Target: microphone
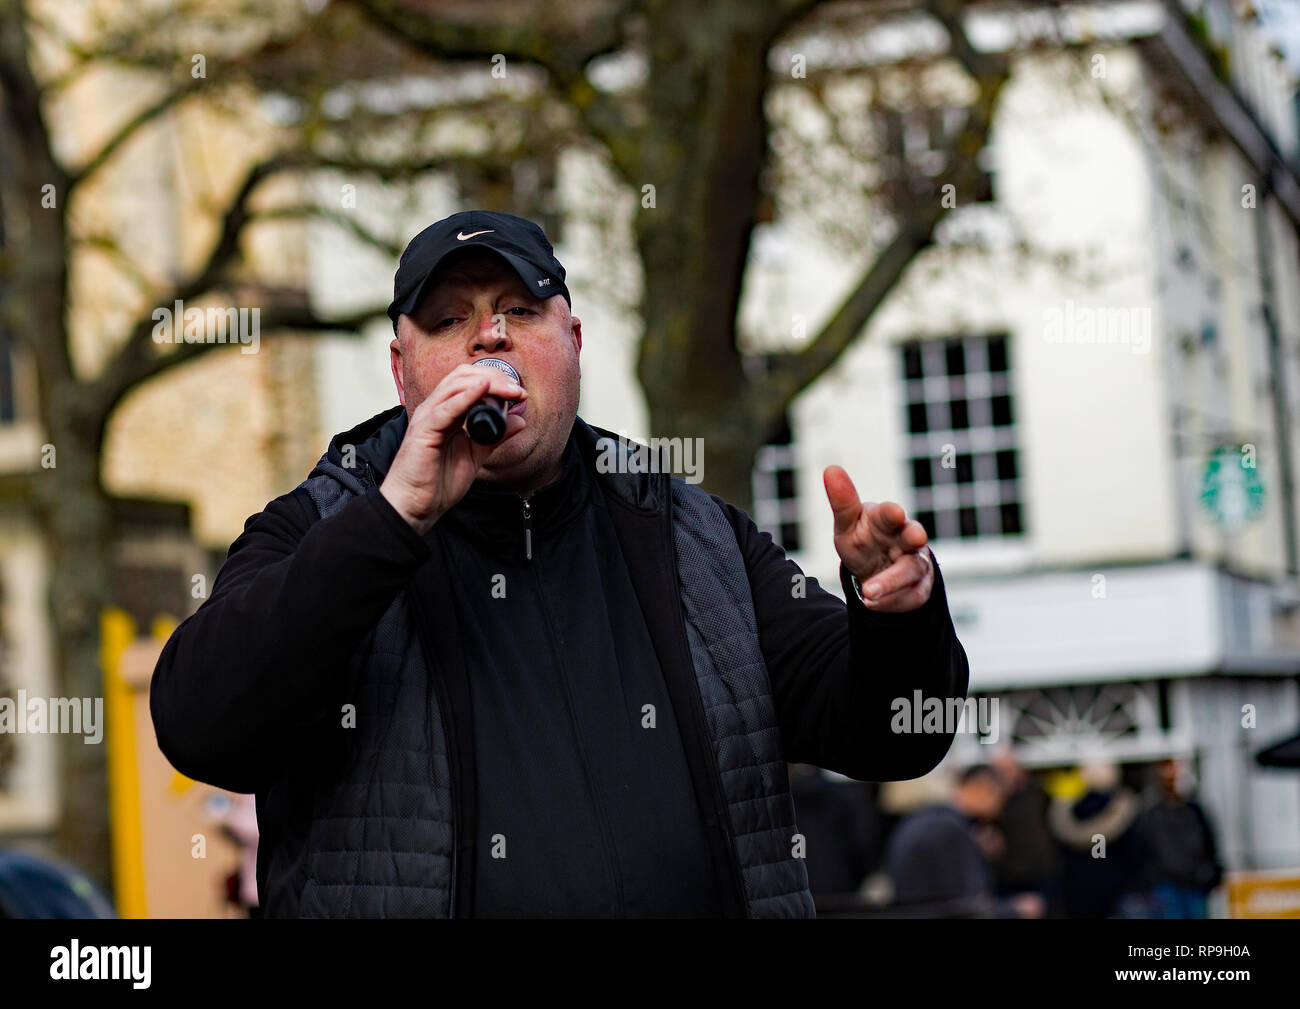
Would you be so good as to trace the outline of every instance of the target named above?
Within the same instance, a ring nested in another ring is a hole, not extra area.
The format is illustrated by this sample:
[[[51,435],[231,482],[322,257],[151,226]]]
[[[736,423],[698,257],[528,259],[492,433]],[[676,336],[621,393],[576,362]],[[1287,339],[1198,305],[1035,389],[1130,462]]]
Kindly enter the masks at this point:
[[[506,429],[506,413],[513,401],[508,401],[494,395],[485,395],[468,410],[465,424],[468,435],[476,443],[487,445],[495,444],[504,436]],[[517,383],[521,384],[518,374],[510,364],[498,358],[484,358],[472,363],[476,366],[495,368]]]

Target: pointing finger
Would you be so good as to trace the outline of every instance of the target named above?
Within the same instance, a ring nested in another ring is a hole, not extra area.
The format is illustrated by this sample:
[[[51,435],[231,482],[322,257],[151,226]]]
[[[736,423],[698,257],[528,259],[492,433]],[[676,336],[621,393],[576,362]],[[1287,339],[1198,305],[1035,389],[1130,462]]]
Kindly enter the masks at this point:
[[[862,504],[852,481],[845,470],[838,466],[830,466],[823,472],[824,484],[834,517],[836,535],[843,534],[853,527],[862,511]]]

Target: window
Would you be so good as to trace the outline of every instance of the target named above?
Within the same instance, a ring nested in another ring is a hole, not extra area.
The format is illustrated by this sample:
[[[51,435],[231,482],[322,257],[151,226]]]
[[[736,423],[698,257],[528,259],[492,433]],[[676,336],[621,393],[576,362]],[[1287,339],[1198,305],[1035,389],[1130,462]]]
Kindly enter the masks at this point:
[[[752,480],[755,524],[788,552],[799,551],[801,542],[797,490],[797,469],[788,420],[783,420],[766,445],[760,448],[756,456]]]
[[[907,472],[912,486],[915,517],[934,539],[982,539],[1018,536],[1024,533],[1020,486],[1020,468],[1016,445],[1015,412],[1011,388],[1007,338],[1001,335],[905,343],[900,349],[905,396]]]

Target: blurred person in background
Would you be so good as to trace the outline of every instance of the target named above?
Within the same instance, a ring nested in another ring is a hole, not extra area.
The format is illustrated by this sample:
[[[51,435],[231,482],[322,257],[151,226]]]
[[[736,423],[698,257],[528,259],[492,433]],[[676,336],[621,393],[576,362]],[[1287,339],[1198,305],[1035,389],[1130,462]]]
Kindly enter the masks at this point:
[[[1001,838],[994,824],[1005,803],[1004,787],[998,774],[991,766],[981,764],[966,768],[959,776],[950,800],[924,807],[903,819],[889,838],[884,871],[891,885],[893,906],[933,917],[1041,917],[1046,905],[1039,894],[1027,893],[999,899],[991,860],[1001,851]]]
[[[790,764],[789,771],[798,827],[805,840],[809,888],[820,908],[824,897],[854,894],[883,854],[884,822],[874,802],[876,785],[833,777],[821,769],[807,764]]]
[[[1167,759],[1156,765],[1156,788],[1153,802],[1139,815],[1137,826],[1149,852],[1149,894],[1154,917],[1181,919],[1206,917],[1208,893],[1221,883],[1223,872],[1213,828],[1202,806],[1193,799],[1190,772],[1177,759]]]
[[[221,795],[210,805],[211,815],[226,836],[239,847],[240,859],[238,866],[226,877],[225,899],[229,908],[240,917],[261,918],[257,891],[256,868],[257,864],[258,830],[254,794],[237,794],[232,796]]]
[[[1048,810],[1048,825],[1061,846],[1062,862],[1061,882],[1065,913],[1069,918],[1146,917],[1142,896],[1145,887],[1146,851],[1140,835],[1134,828],[1140,809],[1139,796],[1121,783],[1120,769],[1111,762],[1091,762],[1080,767],[1078,774],[1083,790],[1082,796],[1055,798]]]
[[[1059,879],[1060,856],[1056,842],[1048,828],[1047,817],[1051,799],[1046,790],[1019,762],[1010,748],[1003,748],[994,758],[992,763],[1002,782],[1006,795],[1006,801],[996,823],[1001,834],[1003,847],[994,864],[998,893],[1003,896],[1026,892],[1039,893],[1051,914],[1060,913]]]

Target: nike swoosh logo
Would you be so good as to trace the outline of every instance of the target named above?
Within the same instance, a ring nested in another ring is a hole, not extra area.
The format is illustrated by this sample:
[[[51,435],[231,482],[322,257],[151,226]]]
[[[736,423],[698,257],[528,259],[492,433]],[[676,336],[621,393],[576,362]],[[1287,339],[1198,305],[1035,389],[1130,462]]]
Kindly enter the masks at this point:
[[[458,232],[457,239],[462,241],[486,233],[494,233],[494,229],[487,229],[478,231],[468,234],[462,232]]]

